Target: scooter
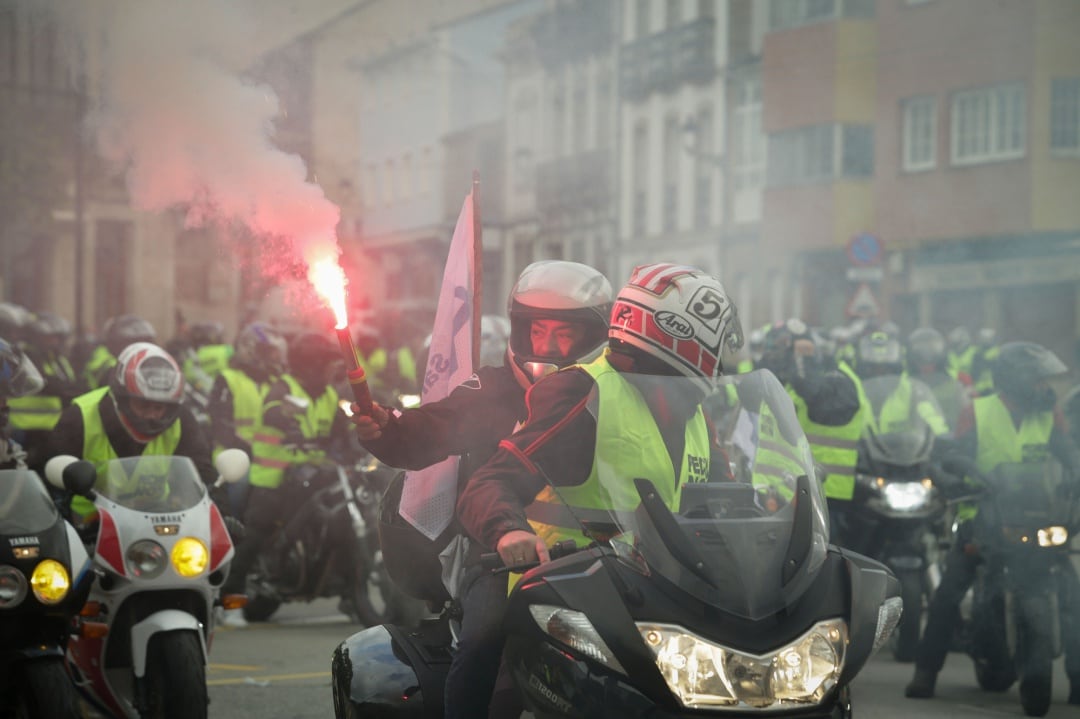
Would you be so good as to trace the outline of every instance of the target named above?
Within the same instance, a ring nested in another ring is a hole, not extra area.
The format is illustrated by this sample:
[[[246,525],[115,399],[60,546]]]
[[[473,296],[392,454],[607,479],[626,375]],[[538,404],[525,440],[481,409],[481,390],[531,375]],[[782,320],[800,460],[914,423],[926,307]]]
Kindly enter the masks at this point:
[[[24,468],[0,470],[0,717],[73,717],[79,715],[78,696],[64,668],[64,654],[70,632],[96,633],[104,628],[81,624],[78,614],[89,592],[92,579],[90,559],[74,528],[61,517],[43,482],[36,472]]]
[[[506,568],[522,575],[509,595],[504,622],[507,637],[503,657],[526,708],[536,717],[699,717],[714,714],[851,717],[850,683],[872,654],[886,642],[902,612],[901,585],[884,564],[828,543],[828,516],[808,445],[786,391],[769,371],[757,371],[725,379],[720,391],[737,401],[706,402],[702,410],[733,412],[733,417],[711,417],[710,426],[734,428],[723,438],[729,467],[706,461],[709,479],[673,488],[658,477],[633,477],[598,468],[595,477],[614,502],[612,511],[594,510],[576,520],[588,544],[574,543],[563,556],[541,564]],[[335,717],[442,717],[442,686],[454,651],[454,617],[445,611],[442,617],[422,622],[418,629],[386,624],[349,636],[335,650],[331,663]],[[680,378],[641,377],[641,384],[684,384]],[[659,390],[684,397],[694,390],[684,385]]]
[[[1052,695],[1053,661],[1062,654],[1060,592],[1063,572],[1071,572],[1069,540],[1080,528],[1076,511],[1078,500],[1063,480],[1063,470],[1054,462],[1026,464],[1002,464],[982,480],[986,488],[981,494],[972,539],[984,561],[978,566],[972,592],[969,653],[974,661],[977,682],[985,691],[1006,692],[1019,678],[1019,694],[1025,715],[1042,717],[1049,711]]]
[[[112,459],[97,471],[92,463],[61,455],[50,459],[44,470],[51,485],[93,500],[98,515],[93,555],[94,582],[81,615],[88,621],[107,626],[107,635],[73,636],[67,647],[67,668],[78,689],[91,704],[108,715],[119,718],[152,717],[156,719],[206,718],[209,702],[205,670],[214,627],[214,606],[242,607],[243,595],[219,596],[235,551],[224,521],[189,457],[147,456]],[[214,461],[222,481],[238,481],[247,473],[250,459],[242,450],[224,450]]]

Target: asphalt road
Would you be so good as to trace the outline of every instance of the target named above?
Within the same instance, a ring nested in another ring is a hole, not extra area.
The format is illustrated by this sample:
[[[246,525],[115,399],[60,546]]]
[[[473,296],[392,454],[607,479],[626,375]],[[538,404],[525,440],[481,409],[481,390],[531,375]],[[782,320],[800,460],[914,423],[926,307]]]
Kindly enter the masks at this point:
[[[362,628],[336,612],[336,601],[322,600],[308,604],[286,605],[268,623],[254,624],[242,629],[218,628],[213,642],[208,677],[211,719],[333,719],[333,709],[330,682],[330,658],[339,641]],[[1016,687],[1003,694],[987,694],[977,688],[970,660],[964,654],[951,654],[938,682],[937,698],[930,700],[910,700],[903,697],[903,687],[911,678],[912,666],[896,664],[886,650],[878,654],[859,675],[853,686],[854,714],[861,719],[931,719],[1023,716]],[[1065,705],[1068,689],[1061,658],[1055,664],[1054,703],[1047,715],[1048,719],[1080,719],[1080,708]]]

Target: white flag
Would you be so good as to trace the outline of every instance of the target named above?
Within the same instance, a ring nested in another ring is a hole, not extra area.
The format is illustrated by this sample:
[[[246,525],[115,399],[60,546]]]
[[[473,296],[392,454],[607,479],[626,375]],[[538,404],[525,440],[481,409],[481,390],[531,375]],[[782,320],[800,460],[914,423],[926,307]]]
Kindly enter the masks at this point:
[[[477,300],[475,281],[474,252],[475,244],[473,195],[469,194],[465,200],[454,231],[444,272],[421,392],[422,404],[441,400],[473,374],[472,355],[474,307]],[[428,538],[433,540],[449,525],[454,513],[457,495],[458,456],[421,470],[407,473],[399,506],[399,514]]]

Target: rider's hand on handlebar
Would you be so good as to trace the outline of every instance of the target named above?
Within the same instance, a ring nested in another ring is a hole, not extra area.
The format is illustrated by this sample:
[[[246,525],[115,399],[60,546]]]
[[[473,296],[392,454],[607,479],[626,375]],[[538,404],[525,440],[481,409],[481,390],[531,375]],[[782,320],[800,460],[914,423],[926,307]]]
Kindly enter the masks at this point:
[[[509,567],[519,566],[527,564],[550,562],[548,549],[543,540],[533,533],[522,530],[511,530],[502,536],[497,543],[496,549],[504,564]]]
[[[373,401],[371,415],[361,413],[359,406],[354,403],[351,407],[352,411],[350,418],[357,429],[358,437],[362,442],[379,438],[389,419],[389,414],[387,410]]]

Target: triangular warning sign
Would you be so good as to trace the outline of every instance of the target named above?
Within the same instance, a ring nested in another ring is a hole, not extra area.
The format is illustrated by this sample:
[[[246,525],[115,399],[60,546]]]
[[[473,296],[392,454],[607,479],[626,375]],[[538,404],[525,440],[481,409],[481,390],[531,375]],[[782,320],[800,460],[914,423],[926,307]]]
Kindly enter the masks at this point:
[[[881,311],[880,306],[873,292],[867,283],[861,283],[851,297],[846,308],[846,314],[850,317],[875,317],[879,316]]]

